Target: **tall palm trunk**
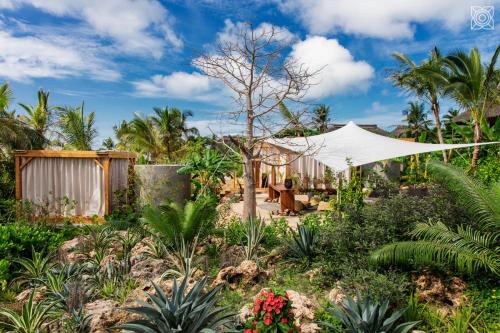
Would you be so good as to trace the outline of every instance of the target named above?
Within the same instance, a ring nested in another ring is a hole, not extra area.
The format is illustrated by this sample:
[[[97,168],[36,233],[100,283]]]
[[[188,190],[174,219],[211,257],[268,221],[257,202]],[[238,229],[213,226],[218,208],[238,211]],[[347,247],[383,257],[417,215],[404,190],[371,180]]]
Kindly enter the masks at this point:
[[[441,129],[441,124],[439,114],[439,104],[436,97],[432,97],[431,108],[434,116],[436,129],[438,140],[440,144],[444,144],[444,141]],[[445,150],[443,150],[442,153],[444,162],[447,163],[448,160],[447,155]]]
[[[477,144],[481,142],[482,137],[481,132],[480,123],[479,119],[474,119],[474,143]],[[473,154],[471,164],[471,168],[474,169],[477,167],[477,163],[479,156],[480,148],[479,144],[474,147]]]

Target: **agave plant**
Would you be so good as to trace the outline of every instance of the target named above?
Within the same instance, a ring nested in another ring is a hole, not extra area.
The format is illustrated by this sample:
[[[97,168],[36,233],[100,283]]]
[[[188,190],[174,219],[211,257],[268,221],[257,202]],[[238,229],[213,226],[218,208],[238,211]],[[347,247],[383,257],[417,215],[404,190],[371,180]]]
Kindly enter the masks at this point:
[[[195,283],[189,292],[187,286],[189,278],[185,276],[180,285],[178,285],[175,278],[171,296],[167,297],[163,290],[157,285],[153,283],[156,295],[148,294],[148,297],[152,304],[144,302],[140,302],[140,307],[126,309],[127,311],[141,315],[144,319],[131,321],[114,328],[133,332],[166,333],[181,332],[185,333],[212,332],[239,332],[232,329],[233,313],[226,313],[227,307],[216,307],[222,285],[215,288],[206,293],[202,293],[207,281],[207,277]]]
[[[381,332],[390,333],[405,333],[410,331],[419,322],[406,322],[396,325],[403,315],[406,310],[405,308],[389,313],[389,301],[375,302],[368,297],[362,297],[358,292],[357,297],[357,301],[348,296],[344,299],[341,306],[333,304],[325,310],[338,319],[344,325],[348,332],[355,333],[377,333]],[[322,326],[335,329],[335,326],[326,322],[321,322]]]
[[[254,218],[256,219],[250,217],[245,223],[245,235],[246,239],[245,250],[245,255],[247,260],[253,260],[257,255],[257,249],[264,235],[264,229],[265,225],[263,221],[259,218]]]
[[[128,230],[125,235],[118,235],[117,237],[120,244],[122,248],[122,253],[123,259],[122,259],[124,270],[127,273],[131,270],[131,254],[132,250],[137,243],[141,240],[141,235],[137,232],[132,230]]]
[[[51,262],[51,256],[47,256],[41,252],[37,252],[32,248],[32,258],[16,258],[12,260],[22,266],[22,269],[19,276],[13,280],[22,285],[26,283],[32,285],[37,284],[53,266]]]
[[[19,314],[10,309],[0,309],[0,316],[5,317],[8,322],[0,322],[3,325],[8,329],[6,330],[17,333],[39,333],[43,324],[47,322],[50,316],[49,313],[55,303],[46,304],[41,302],[35,304],[33,300],[36,291],[34,290],[30,295],[28,301],[23,305],[21,313]]]
[[[471,222],[467,225],[462,225],[453,229],[440,222],[418,223],[411,234],[418,240],[393,243],[385,246],[373,253],[371,257],[374,261],[384,264],[413,262],[419,264],[443,263],[451,265],[460,271],[471,273],[481,271],[488,271],[496,275],[500,275],[500,258],[498,241],[500,236],[500,183],[494,184],[490,190],[464,174],[462,170],[452,166],[437,162],[433,162],[428,166],[435,179],[447,187],[455,196],[458,203],[470,214]]]
[[[304,259],[307,263],[311,262],[315,254],[316,230],[305,225],[298,224],[296,232],[292,231],[292,236],[293,242],[290,246],[290,249],[296,258]]]

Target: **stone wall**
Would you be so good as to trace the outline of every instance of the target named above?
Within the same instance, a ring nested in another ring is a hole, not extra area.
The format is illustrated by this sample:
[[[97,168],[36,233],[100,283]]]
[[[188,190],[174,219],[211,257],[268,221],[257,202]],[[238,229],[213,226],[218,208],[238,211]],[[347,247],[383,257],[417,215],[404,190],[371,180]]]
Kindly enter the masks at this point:
[[[177,174],[177,170],[181,168],[181,165],[135,165],[135,172],[137,176],[139,191],[139,200],[141,204],[150,204],[156,206],[168,200],[175,202],[179,204],[184,204],[185,201],[189,199],[191,190],[190,175],[181,175]]]

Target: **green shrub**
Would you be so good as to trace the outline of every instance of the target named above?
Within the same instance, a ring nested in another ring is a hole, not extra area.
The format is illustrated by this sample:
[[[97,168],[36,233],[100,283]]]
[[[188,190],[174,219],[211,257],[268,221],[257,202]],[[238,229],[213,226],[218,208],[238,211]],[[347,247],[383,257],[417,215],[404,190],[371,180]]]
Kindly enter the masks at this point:
[[[6,259],[0,259],[0,283],[3,281],[8,281],[10,276],[9,268],[10,264],[10,262]]]
[[[65,240],[73,236],[74,230],[66,229],[56,229],[43,224],[29,224],[18,223],[10,224],[0,225],[0,258],[31,257],[32,248],[37,252],[43,252],[47,253],[56,250],[61,244]]]
[[[368,294],[374,299],[382,299],[389,300],[393,304],[403,305],[407,297],[410,282],[405,274],[398,273],[393,271],[385,271],[383,274],[372,270],[362,269],[358,269],[345,274],[339,283],[342,288],[349,293],[354,295],[355,291],[359,291],[363,294]]]

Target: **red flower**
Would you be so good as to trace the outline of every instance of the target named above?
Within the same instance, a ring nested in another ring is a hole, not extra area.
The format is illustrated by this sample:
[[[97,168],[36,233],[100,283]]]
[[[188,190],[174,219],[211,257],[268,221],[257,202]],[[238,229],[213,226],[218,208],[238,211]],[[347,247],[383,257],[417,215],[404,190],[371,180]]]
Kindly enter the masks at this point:
[[[245,329],[244,333],[252,333],[252,330],[250,329]]]
[[[288,323],[288,318],[284,317],[282,318],[281,319],[281,323],[285,323],[284,324]]]

